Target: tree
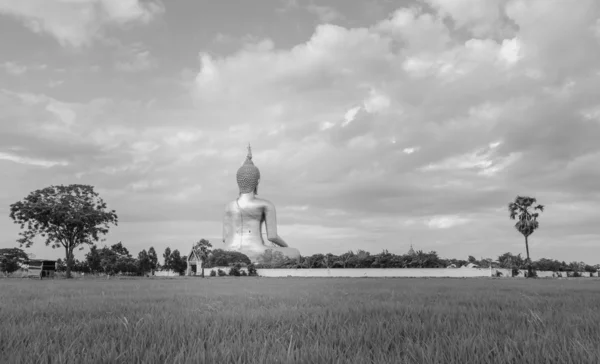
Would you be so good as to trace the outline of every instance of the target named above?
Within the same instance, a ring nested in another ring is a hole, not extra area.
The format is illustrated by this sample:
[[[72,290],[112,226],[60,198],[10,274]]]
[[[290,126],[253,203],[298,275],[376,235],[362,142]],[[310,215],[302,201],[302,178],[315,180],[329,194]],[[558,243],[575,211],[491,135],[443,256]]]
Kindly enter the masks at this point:
[[[114,273],[120,272],[123,273],[134,273],[138,271],[138,267],[137,266],[135,260],[131,255],[126,247],[120,242],[116,244],[114,244],[110,247],[110,251],[113,255],[112,262],[113,263],[111,271]]]
[[[130,258],[132,257],[130,253],[126,247],[124,246],[123,245],[121,241],[119,243],[115,244],[113,244],[110,248],[114,253],[121,257],[126,257]]]
[[[147,273],[147,272],[151,270],[151,262],[148,254],[144,248],[138,255],[137,264],[139,271],[140,274],[143,275]]]
[[[551,271],[555,272],[560,271],[561,267],[561,262],[557,261],[559,260],[555,260],[544,258],[542,258],[532,263],[533,267],[537,270],[542,271]]]
[[[340,254],[340,259],[343,265],[343,269],[344,267],[345,269],[355,256],[354,252],[350,250],[350,251],[347,252],[341,255]]]
[[[150,262],[150,270],[153,272],[157,270],[159,266],[158,261],[157,253],[153,247],[150,247],[148,251],[148,255]]]
[[[234,251],[225,251],[221,249],[214,249],[208,257],[206,264],[202,263],[208,268],[213,267],[217,267],[232,266],[238,263],[242,265],[248,265],[252,263],[249,258],[244,254],[240,252]]]
[[[510,269],[520,269],[525,265],[523,259],[520,254],[516,255],[516,256],[509,252],[508,252],[501,255],[499,256],[497,260],[499,265],[501,268]]]
[[[173,270],[171,254],[172,256],[171,250],[168,246],[164,251],[163,256],[164,262],[162,267],[166,270],[171,270],[172,268]]]
[[[518,219],[518,221],[515,225],[515,227],[525,238],[527,258],[527,263],[528,277],[533,277],[533,273],[528,244],[528,238],[539,226],[537,219],[539,215],[536,210],[543,212],[544,206],[539,204],[534,207],[532,207],[537,201],[536,199],[531,197],[517,196],[514,202],[509,203],[508,206],[509,213],[512,220]]]
[[[87,264],[89,268],[92,273],[96,273],[102,269],[101,260],[101,256],[99,250],[98,250],[96,245],[92,245],[89,252],[87,253],[85,259],[86,257]]]
[[[171,264],[171,269],[176,272],[180,275],[184,274],[187,264],[187,257],[185,256],[181,256],[179,251],[177,249],[172,252],[170,256]]]
[[[195,243],[193,247],[193,250],[196,254],[202,261],[201,275],[203,279],[205,276],[204,268],[205,268],[207,261],[208,263],[208,258],[212,251],[212,245],[209,241],[205,239],[201,239],[201,240]]]
[[[30,247],[34,242],[34,238],[38,235],[46,239],[45,244],[56,248],[63,246],[65,250],[67,278],[71,278],[71,269],[73,262],[73,252],[76,247],[83,249],[84,244],[90,245],[101,240],[101,236],[108,233],[110,224],[118,225],[118,218],[114,210],[108,210],[106,204],[94,190],[92,186],[75,184],[66,186],[52,186],[32,192],[23,200],[10,205],[10,216],[16,224],[19,224],[22,230],[19,234],[21,238],[17,240],[22,246]]]
[[[98,250],[98,254],[101,268],[105,274],[116,274],[120,272],[128,274],[137,273],[139,272],[138,265],[135,259],[131,255],[121,242],[120,242],[109,247],[104,246],[102,249]]]
[[[55,266],[57,271],[60,272],[64,272],[66,269],[66,265],[64,261],[63,262],[60,258],[58,259],[57,260]]]
[[[99,249],[100,263],[101,267],[105,274],[112,274],[116,273],[117,258],[118,258],[116,253],[108,247],[104,246],[100,251]]]
[[[0,249],[0,272],[4,273],[9,274],[19,269],[21,265],[26,264],[29,260],[28,256],[22,249],[16,248],[8,248],[4,249]]]

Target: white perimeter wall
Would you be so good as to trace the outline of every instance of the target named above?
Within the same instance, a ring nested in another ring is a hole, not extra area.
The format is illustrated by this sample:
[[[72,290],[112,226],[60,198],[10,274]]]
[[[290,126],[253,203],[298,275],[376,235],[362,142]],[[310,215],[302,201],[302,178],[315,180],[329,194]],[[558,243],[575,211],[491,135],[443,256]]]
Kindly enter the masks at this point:
[[[163,277],[172,277],[179,276],[179,273],[172,271],[155,271],[154,274],[154,276]]]
[[[258,275],[262,277],[360,277],[453,277],[457,278],[474,277],[491,277],[491,272],[489,268],[458,268],[454,269],[438,268],[348,268],[335,268],[331,269],[323,268],[317,269],[257,269]]]
[[[258,275],[262,277],[367,277],[416,277],[440,277],[463,278],[488,277],[495,277],[497,272],[501,272],[503,278],[510,278],[512,273],[511,269],[469,268],[363,268],[335,268],[331,269],[323,268],[317,268],[315,269],[257,269]],[[209,276],[211,271],[216,271],[220,269],[229,274],[231,267],[215,267],[213,268],[205,268],[205,276]],[[549,277],[553,277],[554,272],[548,271],[538,271],[537,273],[539,278]],[[160,272],[160,276],[171,276],[176,274],[169,272]],[[526,270],[521,270],[518,277],[524,277]],[[567,277],[566,272],[562,272],[562,277]],[[243,267],[242,270],[247,272],[247,268]],[[590,277],[589,273],[583,277]],[[198,271],[196,275],[201,275]],[[597,274],[592,275],[597,277]]]
[[[408,277],[450,277],[454,278],[495,277],[497,271],[502,273],[502,278],[511,277],[512,273],[511,269],[469,268],[386,268],[385,269],[379,268],[336,268],[332,269],[321,268],[317,269],[257,269],[258,275],[262,277]],[[538,277],[553,277],[554,272],[538,271]],[[522,270],[519,277],[524,277],[525,270]],[[566,278],[566,273],[562,271],[562,276]],[[587,274],[583,277],[588,277],[591,275]],[[592,276],[599,276],[595,274]]]

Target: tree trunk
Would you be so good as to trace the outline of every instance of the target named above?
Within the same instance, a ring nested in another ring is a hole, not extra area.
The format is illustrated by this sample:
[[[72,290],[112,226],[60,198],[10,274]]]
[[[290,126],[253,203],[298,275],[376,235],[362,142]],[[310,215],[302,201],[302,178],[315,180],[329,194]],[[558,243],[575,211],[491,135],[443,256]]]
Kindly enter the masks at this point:
[[[202,266],[201,270],[201,274],[202,278],[205,278],[204,266]]]
[[[528,241],[528,237],[529,236],[525,235],[525,239],[527,256],[527,264],[528,278],[531,278],[532,276],[532,269],[530,256],[529,252]]]
[[[66,247],[66,278],[72,278],[71,273],[71,257],[72,253],[68,247]]]

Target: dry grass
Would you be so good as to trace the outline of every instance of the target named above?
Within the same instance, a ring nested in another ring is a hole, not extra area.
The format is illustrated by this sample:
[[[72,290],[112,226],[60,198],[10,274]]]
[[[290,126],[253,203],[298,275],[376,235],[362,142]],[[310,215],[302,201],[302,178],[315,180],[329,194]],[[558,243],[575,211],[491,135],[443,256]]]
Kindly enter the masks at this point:
[[[600,363],[600,281],[595,279],[571,280],[451,279],[328,279],[221,277],[217,278],[131,279],[97,279],[55,280],[0,279],[0,363],[383,363]]]

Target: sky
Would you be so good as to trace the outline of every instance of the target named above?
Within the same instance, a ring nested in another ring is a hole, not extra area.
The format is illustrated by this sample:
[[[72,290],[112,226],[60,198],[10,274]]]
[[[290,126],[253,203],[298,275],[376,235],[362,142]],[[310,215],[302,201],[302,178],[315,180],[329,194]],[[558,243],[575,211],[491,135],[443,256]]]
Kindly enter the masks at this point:
[[[220,248],[224,205],[238,196],[235,173],[244,160],[249,142],[262,177],[258,195],[276,204],[279,235],[304,255],[363,249],[375,254],[385,250],[404,255],[412,244],[415,250],[436,251],[444,258],[496,258],[505,251],[525,255],[524,238],[514,228],[506,206],[518,195],[532,196],[545,206],[538,229],[529,239],[532,259],[546,258],[600,264],[600,142],[600,3],[596,0],[255,0],[208,1],[204,0],[0,0],[0,248],[15,247],[20,227],[9,218],[9,206],[36,190],[50,185],[90,184],[120,219],[100,245],[122,242],[134,254],[153,245],[160,256],[167,246],[187,254],[193,243],[204,237]],[[65,254],[39,243],[26,250],[39,258],[59,258]],[[88,248],[75,253],[81,260]]]

